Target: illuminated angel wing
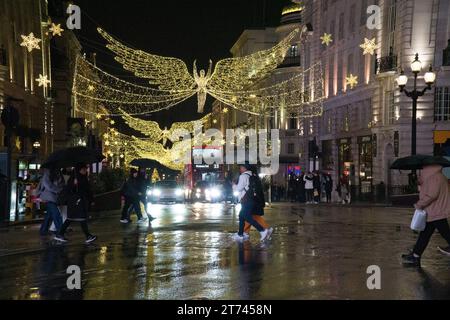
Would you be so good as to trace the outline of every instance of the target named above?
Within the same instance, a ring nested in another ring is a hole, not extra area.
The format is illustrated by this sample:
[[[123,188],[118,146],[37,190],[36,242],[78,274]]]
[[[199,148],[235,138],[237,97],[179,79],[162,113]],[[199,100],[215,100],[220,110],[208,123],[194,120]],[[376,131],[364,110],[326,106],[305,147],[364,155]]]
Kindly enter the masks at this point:
[[[149,79],[150,84],[155,85],[161,90],[166,90],[172,93],[183,92],[195,90],[196,86],[196,82],[190,74],[186,65],[182,60],[171,57],[165,57],[151,54],[143,51],[130,48],[117,40],[99,27],[98,31],[108,42],[107,47],[116,54],[115,60],[122,64],[125,69],[134,73],[137,77]]]
[[[296,29],[275,46],[268,50],[260,51],[250,55],[242,57],[223,59],[216,64],[215,69],[208,83],[208,91],[212,92],[223,91],[240,91],[250,86],[263,79],[279,65],[283,62],[293,39],[299,34],[300,30]]]
[[[157,142],[162,139],[162,131],[160,128],[158,123],[154,121],[138,119],[130,115],[124,111],[120,109],[120,111],[125,122],[129,127],[141,133],[153,141]]]
[[[204,117],[198,120],[187,122],[177,122],[173,123],[169,131],[171,136],[176,130],[183,129],[188,131],[192,133],[194,132],[195,125],[196,123],[200,123],[203,125],[210,119],[211,115],[212,114],[209,114]]]

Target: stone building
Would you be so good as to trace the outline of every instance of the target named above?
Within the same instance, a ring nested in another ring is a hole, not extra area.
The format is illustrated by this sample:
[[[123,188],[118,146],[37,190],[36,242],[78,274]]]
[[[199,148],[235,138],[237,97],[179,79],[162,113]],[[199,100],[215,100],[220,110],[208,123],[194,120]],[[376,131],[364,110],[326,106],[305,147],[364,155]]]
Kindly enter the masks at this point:
[[[231,50],[234,56],[248,54],[274,45],[285,34],[294,28],[309,26],[306,41],[293,45],[284,64],[277,69],[271,81],[282,79],[282,75],[305,70],[320,61],[322,65],[325,97],[323,115],[315,118],[291,118],[282,112],[275,113],[271,119],[251,116],[230,108],[229,114],[221,111],[226,107],[217,101],[213,109],[217,115],[222,128],[255,127],[280,128],[281,164],[280,171],[272,179],[279,184],[287,183],[290,173],[298,174],[307,171],[319,170],[331,173],[336,183],[341,175],[347,175],[352,185],[353,196],[361,200],[379,200],[388,194],[403,192],[408,182],[408,172],[392,172],[388,167],[397,158],[411,154],[412,100],[400,91],[395,81],[402,68],[410,78],[406,89],[412,89],[413,81],[410,65],[417,52],[424,68],[419,76],[418,87],[421,91],[426,85],[423,77],[430,65],[437,74],[436,84],[419,99],[417,120],[417,152],[424,154],[448,154],[450,133],[450,0],[317,0],[313,1],[297,1],[283,10],[281,24],[278,28],[269,28],[261,30],[246,30]],[[361,44],[375,39],[375,51],[365,54]],[[331,35],[332,42],[324,45],[322,37],[326,34]],[[338,200],[338,194],[334,193],[333,198]]]
[[[2,195],[0,202],[5,203],[4,197],[10,198],[11,205],[9,212],[0,212],[0,219],[17,219],[17,213],[23,213],[29,198],[29,183],[38,176],[40,166],[52,151],[74,145],[87,143],[89,134],[100,136],[102,132],[98,132],[94,114],[89,115],[90,121],[85,121],[85,115],[78,115],[73,110],[72,83],[76,57],[81,51],[81,46],[73,31],[69,30],[66,25],[68,1],[50,0],[0,0],[0,109],[5,108],[7,99],[18,112],[20,120],[18,126],[12,131],[11,142],[11,171],[10,175],[11,191],[9,196]],[[5,138],[5,128],[0,122],[0,172],[7,174],[7,142]],[[22,45],[23,37],[32,34],[38,39],[39,48],[29,50]],[[70,131],[70,126],[75,122],[80,123],[80,133],[75,140]],[[60,37],[49,29],[54,25],[60,25],[63,30]],[[43,79],[43,86],[39,86],[38,78]]]
[[[354,195],[361,199],[371,199],[380,183],[390,187],[389,192],[402,192],[400,187],[408,184],[407,173],[392,172],[388,167],[396,158],[411,155],[411,134],[412,100],[401,93],[395,81],[401,68],[412,77],[410,66],[417,52],[423,67],[417,86],[422,89],[426,86],[423,77],[430,64],[437,73],[436,86],[419,99],[417,152],[423,154],[437,153],[450,136],[449,90],[450,78],[449,69],[443,59],[450,35],[450,1],[382,0],[378,1],[324,0],[320,1],[305,1],[304,21],[313,25],[314,32],[303,48],[303,56],[311,58],[304,61],[306,67],[320,58],[324,67],[325,91],[326,98],[323,116],[312,121],[308,136],[302,138],[309,141],[316,140],[320,150],[320,169],[332,172],[335,180],[342,174],[349,175]],[[373,55],[365,53],[361,46],[366,40],[375,39],[376,47]],[[370,24],[374,13],[372,5],[377,6],[381,14],[374,29]],[[329,46],[322,44],[321,38],[325,33],[331,34],[333,41]],[[347,80],[352,76],[357,77],[357,84],[351,86]],[[413,82],[411,77],[406,89],[411,89]]]

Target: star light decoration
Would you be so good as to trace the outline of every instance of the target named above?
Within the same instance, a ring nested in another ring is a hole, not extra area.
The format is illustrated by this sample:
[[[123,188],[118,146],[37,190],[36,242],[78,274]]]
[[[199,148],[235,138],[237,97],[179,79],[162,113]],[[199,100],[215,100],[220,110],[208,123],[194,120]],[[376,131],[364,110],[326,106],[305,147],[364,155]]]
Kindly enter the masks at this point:
[[[347,77],[346,78],[346,83],[352,90],[358,83],[358,76],[356,76],[352,74],[351,74]]]
[[[376,39],[374,38],[370,40],[366,38],[364,39],[364,43],[360,45],[360,49],[361,47],[364,51],[363,50],[363,55],[368,55],[366,54],[374,55],[376,49],[378,49],[378,45],[376,43]]]
[[[41,87],[47,88],[50,84],[51,82],[46,75],[39,74],[39,76],[36,80],[37,83],[38,81],[38,86]]]
[[[61,24],[59,24],[51,23],[51,28],[50,26],[49,30],[52,34],[52,36],[62,36],[62,32],[64,32],[64,30],[61,26]]]
[[[41,41],[41,39],[35,37],[33,32],[31,32],[28,36],[24,35],[21,35],[22,40],[23,40],[20,46],[25,47],[27,48],[28,52],[32,52],[35,49],[40,50],[40,48],[39,44]]]
[[[327,45],[325,46],[329,46],[332,41],[333,43],[332,35],[327,33],[324,33],[322,37],[319,38],[322,40],[322,44]]]

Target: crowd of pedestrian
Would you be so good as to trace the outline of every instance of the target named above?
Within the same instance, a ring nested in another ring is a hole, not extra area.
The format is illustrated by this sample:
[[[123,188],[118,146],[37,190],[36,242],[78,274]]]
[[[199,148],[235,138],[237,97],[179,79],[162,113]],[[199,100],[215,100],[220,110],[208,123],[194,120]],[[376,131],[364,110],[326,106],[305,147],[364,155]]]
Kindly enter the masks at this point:
[[[327,172],[313,171],[315,172],[307,172],[300,175],[290,174],[287,186],[287,194],[284,193],[284,189],[276,184],[272,188],[272,200],[276,202],[284,199],[289,201],[292,203],[296,202],[310,204],[331,203],[333,191],[337,192],[338,197],[343,204],[348,204],[351,202],[350,195],[350,188],[349,181],[347,176],[341,176],[338,182],[335,190],[333,190],[334,186],[334,182],[332,176]]]
[[[63,242],[68,242],[65,234],[72,222],[79,222],[86,239],[86,243],[91,243],[98,238],[89,232],[88,223],[88,213],[93,202],[93,197],[87,175],[88,172],[87,165],[81,163],[76,165],[74,169],[47,168],[43,169],[43,175],[36,190],[35,195],[41,202],[45,203],[46,209],[44,219],[40,229],[41,236],[47,236],[50,231],[50,226],[54,224],[55,241]],[[62,212],[67,213],[63,218]]]
[[[130,171],[130,175],[126,182],[123,185],[121,189],[121,194],[125,200],[120,221],[122,224],[127,224],[132,222],[130,217],[133,210],[136,214],[139,222],[143,222],[147,220],[147,218],[154,219],[147,211],[146,206],[146,196],[147,190],[151,183],[148,176],[146,175],[145,171],[139,171],[133,168]],[[145,216],[142,213],[141,207],[141,203],[143,204]]]

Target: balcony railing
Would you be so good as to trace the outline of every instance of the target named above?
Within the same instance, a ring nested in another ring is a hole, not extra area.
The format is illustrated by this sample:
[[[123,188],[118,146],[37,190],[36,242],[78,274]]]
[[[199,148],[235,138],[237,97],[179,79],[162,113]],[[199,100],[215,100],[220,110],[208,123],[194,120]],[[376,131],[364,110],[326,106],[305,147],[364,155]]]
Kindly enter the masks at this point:
[[[300,56],[287,56],[283,62],[279,67],[279,68],[292,67],[297,67],[301,66],[301,61]]]
[[[379,58],[376,57],[378,56],[375,56],[375,74],[378,74],[397,70],[397,55],[395,55],[391,54],[391,55]]]

